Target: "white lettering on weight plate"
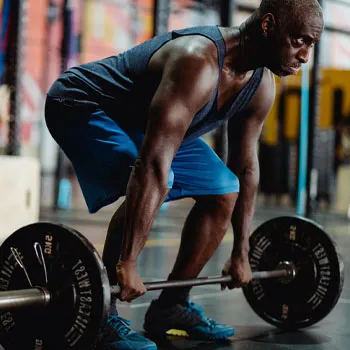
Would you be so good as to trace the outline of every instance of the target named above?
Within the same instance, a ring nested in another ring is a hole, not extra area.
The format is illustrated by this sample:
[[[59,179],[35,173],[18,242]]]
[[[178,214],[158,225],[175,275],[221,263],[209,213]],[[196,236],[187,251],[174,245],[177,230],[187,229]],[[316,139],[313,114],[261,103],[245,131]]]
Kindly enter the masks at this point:
[[[323,301],[326,296],[330,286],[332,277],[331,274],[331,269],[330,262],[328,258],[327,253],[324,247],[319,243],[312,249],[313,255],[317,263],[318,271],[318,284],[316,289],[314,293],[308,301],[308,302],[313,310],[317,308]]]
[[[79,341],[84,334],[91,319],[91,314],[93,301],[91,284],[91,280],[87,269],[82,260],[78,260],[76,264],[72,267],[72,271],[74,276],[77,298],[77,312],[76,317],[72,326],[65,336],[67,343],[72,347]]]

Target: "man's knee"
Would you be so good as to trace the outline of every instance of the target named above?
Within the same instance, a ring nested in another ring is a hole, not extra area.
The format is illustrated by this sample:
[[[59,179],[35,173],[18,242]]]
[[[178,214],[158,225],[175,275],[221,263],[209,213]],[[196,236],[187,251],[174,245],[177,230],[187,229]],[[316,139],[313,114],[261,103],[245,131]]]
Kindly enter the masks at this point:
[[[213,211],[218,213],[222,218],[226,220],[230,220],[238,196],[238,192],[233,192],[229,193],[217,195],[202,196],[198,196],[194,198],[199,205],[204,206]]]
[[[216,206],[225,214],[231,217],[235,204],[238,195],[237,191],[233,193],[228,193],[220,195],[214,196],[215,206]]]
[[[238,197],[238,193],[236,192],[226,193],[226,194],[206,196],[199,196],[194,198],[198,206],[204,207],[208,215],[215,221],[217,229],[217,233],[226,232],[228,229],[231,222],[232,215],[236,201]]]

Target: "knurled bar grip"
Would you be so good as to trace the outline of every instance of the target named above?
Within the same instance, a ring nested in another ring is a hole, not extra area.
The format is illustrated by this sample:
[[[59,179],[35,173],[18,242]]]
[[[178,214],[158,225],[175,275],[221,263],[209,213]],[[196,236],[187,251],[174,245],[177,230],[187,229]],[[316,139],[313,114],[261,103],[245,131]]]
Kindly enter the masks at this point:
[[[186,280],[163,281],[153,282],[145,282],[144,285],[147,291],[164,289],[168,288],[187,287],[204,285],[215,284],[226,282],[230,282],[233,280],[232,276],[226,276],[204,277],[194,279]],[[290,271],[286,268],[269,271],[257,271],[252,273],[253,279],[270,279],[274,278],[287,277],[290,275]],[[120,285],[111,285],[111,295],[115,295],[120,293]]]
[[[0,311],[26,308],[27,307],[39,307],[37,308],[45,307],[50,304],[51,298],[50,293],[47,289],[39,287],[17,290],[4,291],[0,292]],[[212,277],[204,277],[188,280],[149,282],[144,283],[147,291],[164,289],[168,288],[185,287],[198,286],[203,285],[216,284],[224,282],[230,282],[233,280],[232,276],[216,276]],[[253,279],[267,279],[285,277],[290,276],[290,271],[286,268],[269,271],[258,271],[252,273]],[[119,294],[120,290],[120,285],[111,285],[111,295]]]

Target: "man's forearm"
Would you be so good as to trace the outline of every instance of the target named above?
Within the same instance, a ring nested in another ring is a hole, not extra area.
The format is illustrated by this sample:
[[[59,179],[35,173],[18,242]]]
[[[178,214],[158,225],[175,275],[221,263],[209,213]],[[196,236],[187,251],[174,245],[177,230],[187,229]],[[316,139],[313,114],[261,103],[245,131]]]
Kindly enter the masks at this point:
[[[150,230],[154,220],[161,205],[166,197],[169,190],[166,185],[166,179],[160,175],[158,171],[151,167],[144,167],[136,164],[128,184],[126,200],[126,207],[125,226],[120,261],[136,262],[138,257],[146,242]]]
[[[240,193],[236,203],[232,218],[232,223],[234,235],[234,241],[233,254],[248,254],[249,250],[249,239],[252,221],[255,209],[255,201],[259,178],[259,173],[256,169],[251,171],[246,171],[240,178]]]

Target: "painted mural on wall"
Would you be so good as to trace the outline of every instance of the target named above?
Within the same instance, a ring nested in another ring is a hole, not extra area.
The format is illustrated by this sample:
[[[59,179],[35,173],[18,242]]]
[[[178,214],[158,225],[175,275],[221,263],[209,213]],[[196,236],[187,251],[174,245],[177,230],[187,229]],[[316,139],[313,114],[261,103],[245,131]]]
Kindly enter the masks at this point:
[[[120,0],[116,1],[104,0],[99,1],[95,0],[87,0],[84,2],[83,15],[83,33],[81,59],[82,62],[88,62],[119,53],[126,50],[139,43],[152,37],[153,33],[153,0]]]
[[[6,146],[8,137],[8,122],[10,118],[10,95],[13,90],[9,85],[8,78],[8,71],[9,67],[6,63],[9,59],[10,43],[10,39],[12,35],[14,14],[14,7],[10,0],[0,0],[0,30],[1,28],[0,37],[0,152]]]
[[[220,23],[220,19],[219,14],[216,7],[208,5],[208,3],[195,1],[196,0],[172,0],[170,3],[169,30],[182,29],[188,27],[204,25],[216,25]]]
[[[18,117],[20,121],[19,138],[21,146],[21,154],[37,154],[38,152],[40,137],[40,124],[43,106],[44,90],[48,72],[47,67],[46,28],[46,22],[47,0],[28,0],[27,15],[27,21],[24,26],[24,38],[25,46],[23,50],[23,71],[20,80],[20,87],[22,90],[22,96],[23,100],[21,104]]]
[[[329,68],[350,69],[350,35],[337,33],[327,32],[324,39],[324,48],[322,54],[324,64]],[[332,2],[326,2],[324,11],[326,24],[334,28],[340,28],[350,33],[350,25],[349,21],[350,11],[350,1],[346,6],[345,2],[340,3]]]
[[[59,75],[63,68],[86,62],[119,53],[153,36],[153,0],[70,0],[71,11],[69,44],[65,62],[61,56],[61,50],[63,27],[63,8],[64,0],[24,0],[28,2],[27,11],[27,20],[25,33],[24,68],[20,87],[23,91],[23,100],[20,111],[20,138],[22,153],[38,154],[40,145],[40,134],[43,123],[43,107],[45,94],[50,85]],[[171,0],[170,5],[169,30],[205,24],[219,24],[219,14],[211,7],[202,2],[191,0]],[[0,8],[1,12],[0,21],[1,34],[0,59],[0,153],[7,141],[7,131],[9,91],[2,80],[5,67],[6,38],[10,15],[9,6],[14,0],[0,0]],[[332,33],[324,33],[324,48],[322,56],[325,67],[333,69],[350,69],[350,36]],[[325,1],[326,24],[344,28],[350,31],[350,25],[348,19],[350,15],[350,5],[342,5]],[[236,0],[240,4],[258,7],[260,0]],[[234,24],[240,23],[250,14],[243,12],[234,15]],[[51,10],[47,11],[50,3]],[[47,18],[50,13],[50,22]]]
[[[64,12],[64,0],[28,0],[25,35],[24,64],[20,84],[23,94],[23,102],[19,111],[21,153],[39,155],[40,135],[43,124],[43,113],[44,101],[47,90],[64,69],[80,63],[97,59],[121,52],[140,42],[152,37],[153,31],[153,0],[136,0],[132,1],[124,0],[113,1],[109,0],[70,0],[68,17],[69,34],[67,39],[65,57],[62,57],[63,21],[68,12]],[[7,123],[8,117],[6,113],[8,102],[6,98],[8,89],[0,84],[0,151],[7,145]],[[12,0],[0,0],[1,18],[0,77],[5,64],[4,57],[6,38],[6,26],[8,22],[4,17],[7,12],[3,10],[5,5],[10,5]]]

